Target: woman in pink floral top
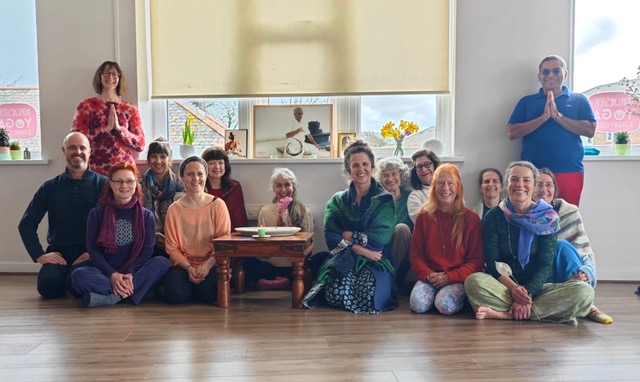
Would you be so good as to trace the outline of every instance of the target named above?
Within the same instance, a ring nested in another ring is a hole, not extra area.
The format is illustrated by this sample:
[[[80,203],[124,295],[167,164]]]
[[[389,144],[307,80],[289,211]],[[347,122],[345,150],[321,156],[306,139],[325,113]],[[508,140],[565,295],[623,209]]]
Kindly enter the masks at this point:
[[[93,171],[103,174],[107,174],[113,164],[124,161],[133,164],[138,152],[144,151],[145,141],[140,115],[136,106],[122,101],[121,96],[126,91],[126,82],[120,66],[116,62],[106,61],[96,70],[93,80],[93,87],[98,96],[85,99],[78,104],[73,121],[72,130],[84,133],[90,141],[92,149],[92,154],[90,158],[90,166]]]

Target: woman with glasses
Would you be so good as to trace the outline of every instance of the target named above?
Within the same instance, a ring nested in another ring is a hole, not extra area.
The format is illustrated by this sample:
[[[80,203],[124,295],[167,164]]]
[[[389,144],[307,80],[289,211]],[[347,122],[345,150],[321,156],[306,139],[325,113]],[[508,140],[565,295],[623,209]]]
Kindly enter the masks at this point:
[[[202,157],[207,164],[208,168],[206,183],[206,191],[210,194],[220,198],[224,201],[229,211],[231,222],[231,231],[238,227],[246,227],[248,222],[243,193],[241,185],[238,181],[231,178],[231,167],[228,155],[222,148],[212,147],[207,149],[202,153]]]
[[[589,312],[594,296],[593,288],[588,284],[577,280],[570,280],[560,283],[553,283],[553,266],[557,242],[556,235],[560,227],[557,213],[544,201],[533,202],[533,198],[539,177],[538,169],[528,161],[518,161],[510,164],[505,172],[506,186],[508,196],[499,203],[499,208],[493,208],[486,215],[483,221],[483,235],[485,262],[488,273],[477,272],[466,278],[464,285],[469,302],[476,312],[477,319],[533,320],[577,325],[577,318],[586,316]]]
[[[93,88],[98,95],[83,100],[77,105],[72,125],[72,131],[78,131],[84,133],[90,141],[92,152],[90,159],[90,166],[93,171],[106,175],[114,163],[123,162],[134,164],[138,154],[144,150],[145,140],[141,119],[137,107],[122,100],[121,96],[126,92],[126,82],[120,66],[116,62],[110,61],[104,61],[97,69],[93,78]]]
[[[474,205],[473,210],[480,216],[481,220],[490,209],[498,206],[501,198],[503,177],[500,171],[494,168],[486,168],[480,171],[479,182],[480,191],[482,198]]]
[[[217,275],[215,269],[216,261],[213,255],[213,239],[230,233],[230,224],[229,213],[223,200],[206,192],[207,164],[201,157],[191,156],[182,162],[179,169],[180,176],[185,186],[186,194],[170,206],[167,212],[165,226],[165,248],[170,257],[171,265],[163,283],[163,291],[165,299],[172,304],[184,303],[192,299],[212,305],[217,299]]]
[[[414,223],[416,216],[428,200],[429,192],[429,188],[435,171],[441,163],[441,162],[435,153],[429,150],[424,149],[415,152],[412,156],[414,166],[411,170],[410,179],[411,185],[414,189],[408,197],[407,206],[409,216]]]
[[[71,275],[73,289],[83,296],[82,306],[95,307],[115,304],[128,297],[135,305],[139,304],[147,292],[159,282],[169,268],[168,260],[163,257],[152,257],[155,240],[155,226],[153,214],[142,206],[141,192],[138,182],[138,169],[125,161],[113,165],[108,174],[109,181],[105,186],[99,201],[99,206],[90,211],[87,222],[87,250],[90,256],[91,266],[77,268]]]
[[[457,166],[450,164],[443,164],[435,171],[429,199],[417,217],[411,244],[411,265],[418,279],[410,294],[410,308],[417,313],[424,313],[434,307],[443,315],[452,315],[461,311],[467,300],[463,284],[466,278],[473,273],[481,271],[484,263],[481,219],[471,210],[464,206],[462,181]]]
[[[149,168],[145,173],[141,182],[144,207],[153,212],[155,218],[156,234],[155,232],[156,244],[154,252],[154,256],[161,256],[168,257],[165,248],[164,226],[167,211],[170,205],[185,194],[184,184],[174,173],[171,169],[171,152],[168,142],[163,140],[157,140],[149,144],[147,152],[147,161]]]
[[[580,280],[588,283],[595,288],[597,283],[595,265],[595,256],[591,247],[578,207],[558,197],[558,188],[555,176],[549,169],[543,168],[540,172],[540,178],[537,185],[537,197],[549,203],[560,217],[560,230],[558,234],[558,242],[556,256],[554,262],[554,282],[563,282],[570,279]],[[613,322],[612,317],[603,312],[593,305],[587,317],[599,323],[608,324]]]
[[[355,313],[375,314],[383,311],[395,309],[398,305],[395,294],[394,281],[394,271],[388,245],[391,239],[395,220],[392,196],[374,179],[375,159],[369,145],[358,139],[344,150],[344,170],[350,179],[348,188],[335,194],[328,202],[325,211],[325,239],[331,255],[322,265],[314,285],[302,301],[303,305],[310,308],[324,304]]]

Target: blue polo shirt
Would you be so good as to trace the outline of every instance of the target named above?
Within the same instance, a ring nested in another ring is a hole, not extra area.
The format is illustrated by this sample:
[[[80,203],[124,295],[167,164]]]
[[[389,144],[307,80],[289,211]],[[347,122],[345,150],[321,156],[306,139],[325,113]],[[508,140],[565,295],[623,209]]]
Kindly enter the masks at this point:
[[[584,156],[584,149],[580,136],[569,131],[558,124],[554,119],[550,118],[534,131],[522,138],[522,144],[521,159],[529,161],[539,168],[547,167],[554,172],[584,172],[582,161]],[[567,87],[563,86],[561,95],[557,96],[555,100],[558,111],[568,118],[576,120],[586,120],[595,123],[596,119],[587,98],[582,94],[570,92]],[[523,97],[516,106],[509,120],[509,124],[523,123],[539,117],[543,113],[547,98],[547,94],[541,88],[538,93]]]

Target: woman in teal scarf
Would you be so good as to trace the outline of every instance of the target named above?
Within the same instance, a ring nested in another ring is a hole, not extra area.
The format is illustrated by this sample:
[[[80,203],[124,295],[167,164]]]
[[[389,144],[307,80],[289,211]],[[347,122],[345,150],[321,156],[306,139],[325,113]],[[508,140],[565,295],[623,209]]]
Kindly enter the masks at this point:
[[[348,189],[335,194],[327,204],[324,220],[326,241],[331,255],[324,263],[312,288],[303,300],[303,304],[309,308],[324,304],[352,312],[373,314],[382,311],[395,309],[398,305],[393,287],[394,271],[387,246],[390,242],[395,224],[395,217],[393,199],[373,177],[375,158],[369,146],[359,139],[344,150],[344,170],[351,179]]]
[[[153,256],[163,256],[168,258],[164,245],[164,226],[166,213],[170,205],[185,194],[185,189],[181,180],[175,175],[171,169],[171,154],[168,142],[159,139],[149,144],[147,155],[148,169],[145,173],[141,182],[143,197],[143,204],[145,208],[153,212],[155,220],[156,230],[155,236],[156,240]]]
[[[594,297],[594,290],[590,285],[579,280],[569,280],[562,283],[553,283],[553,265],[557,242],[556,235],[559,229],[559,217],[552,207],[543,200],[534,203],[532,197],[538,181],[539,175],[538,169],[530,162],[520,161],[511,163],[505,172],[506,186],[508,197],[487,213],[483,221],[483,232],[486,267],[489,274],[480,272],[470,275],[465,281],[465,291],[478,319],[504,319],[545,321],[577,325],[577,318],[587,316]],[[509,265],[512,275],[504,274],[504,264]]]

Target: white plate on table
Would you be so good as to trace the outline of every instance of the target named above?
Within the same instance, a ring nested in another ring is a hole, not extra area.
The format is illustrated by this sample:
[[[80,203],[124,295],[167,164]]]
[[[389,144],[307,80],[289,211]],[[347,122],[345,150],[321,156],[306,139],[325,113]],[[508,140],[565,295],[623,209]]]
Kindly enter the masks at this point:
[[[258,235],[258,228],[265,228],[265,235],[276,236],[289,236],[295,234],[302,229],[299,227],[239,227],[235,229],[235,230],[243,235],[248,236]]]

